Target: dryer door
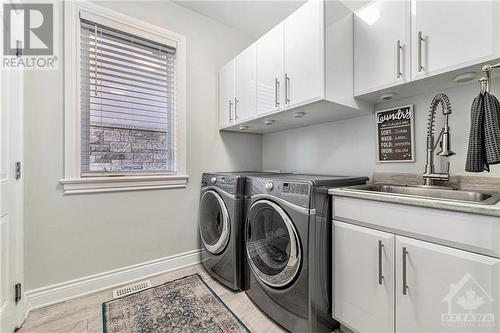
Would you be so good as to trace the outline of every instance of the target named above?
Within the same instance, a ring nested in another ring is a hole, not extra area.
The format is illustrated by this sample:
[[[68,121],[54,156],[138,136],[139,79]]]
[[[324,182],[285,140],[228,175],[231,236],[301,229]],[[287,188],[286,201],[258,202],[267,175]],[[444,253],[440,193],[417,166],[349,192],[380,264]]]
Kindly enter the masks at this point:
[[[269,286],[279,288],[290,284],[297,275],[299,271],[301,260],[301,251],[299,239],[297,232],[292,221],[286,213],[280,206],[269,200],[258,200],[248,210],[246,237],[246,248],[248,261],[250,266],[256,277]]]
[[[200,201],[200,217],[199,224],[201,237],[203,244],[208,251],[213,254],[219,254],[225,249],[230,237],[230,226],[229,215],[225,204],[221,196],[213,190],[209,190],[202,194]]]

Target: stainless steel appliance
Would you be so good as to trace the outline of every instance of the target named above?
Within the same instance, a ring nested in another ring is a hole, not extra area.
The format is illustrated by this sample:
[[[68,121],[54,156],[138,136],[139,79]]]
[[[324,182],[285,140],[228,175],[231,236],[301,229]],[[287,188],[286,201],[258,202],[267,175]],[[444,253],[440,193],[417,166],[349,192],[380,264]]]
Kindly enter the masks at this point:
[[[364,177],[353,177],[306,175],[280,175],[278,176],[252,176],[247,178],[246,190],[248,203],[248,209],[245,227],[245,250],[249,267],[249,288],[246,293],[258,307],[270,317],[289,331],[304,332],[330,331],[336,324],[331,318],[331,200],[327,192],[328,188],[361,184],[365,184],[368,178]]]

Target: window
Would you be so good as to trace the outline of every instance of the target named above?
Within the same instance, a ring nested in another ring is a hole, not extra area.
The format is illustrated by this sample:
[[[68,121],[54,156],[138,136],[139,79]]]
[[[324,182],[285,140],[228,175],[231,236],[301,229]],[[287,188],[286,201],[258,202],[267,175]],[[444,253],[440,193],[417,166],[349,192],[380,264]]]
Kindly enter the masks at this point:
[[[175,157],[173,116],[175,105],[175,49],[92,22],[81,19],[80,49],[81,77],[81,164],[82,177],[96,173],[157,172],[173,173],[175,168]]]
[[[183,37],[141,21],[115,13],[92,4],[82,3],[68,3],[65,12],[65,88],[66,94],[65,117],[65,176],[62,182],[65,194],[172,187],[185,187],[188,178],[185,174],[185,42]]]

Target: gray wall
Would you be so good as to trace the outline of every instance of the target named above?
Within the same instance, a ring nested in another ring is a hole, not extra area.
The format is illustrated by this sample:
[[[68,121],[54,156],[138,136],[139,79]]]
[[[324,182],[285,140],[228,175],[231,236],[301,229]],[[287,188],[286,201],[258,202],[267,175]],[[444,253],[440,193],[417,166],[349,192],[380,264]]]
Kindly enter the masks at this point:
[[[375,119],[373,115],[346,120],[268,134],[263,136],[263,161],[265,169],[276,169],[297,172],[355,175],[363,175],[372,176],[374,171],[389,172],[405,172],[422,173],[425,163],[427,117],[430,103],[435,94],[442,91],[435,91],[431,93],[377,105],[376,109],[380,110],[410,104],[414,104],[415,119],[416,163],[376,163],[376,154]],[[443,91],[450,97],[453,113],[450,117],[450,122],[452,137],[452,150],[458,154],[450,158],[451,164],[451,174],[465,174],[464,167],[466,158],[470,121],[470,110],[473,99],[479,93],[479,85],[475,82]],[[492,173],[483,173],[480,175],[500,176],[500,165],[492,166]],[[500,80],[495,80],[492,92],[500,92]],[[436,122],[437,134],[441,128],[442,117],[438,116]]]
[[[172,255],[199,248],[197,237],[197,214],[201,173],[205,171],[242,169],[262,169],[261,136],[221,133],[217,129],[217,69],[253,41],[238,32],[207,18],[169,2],[109,2],[105,6],[187,36],[187,156],[189,183],[186,189],[163,190],[64,196],[58,183],[63,176],[63,70],[26,72],[25,87],[25,198],[26,289],[31,289]],[[60,22],[59,41],[62,47],[62,22]]]

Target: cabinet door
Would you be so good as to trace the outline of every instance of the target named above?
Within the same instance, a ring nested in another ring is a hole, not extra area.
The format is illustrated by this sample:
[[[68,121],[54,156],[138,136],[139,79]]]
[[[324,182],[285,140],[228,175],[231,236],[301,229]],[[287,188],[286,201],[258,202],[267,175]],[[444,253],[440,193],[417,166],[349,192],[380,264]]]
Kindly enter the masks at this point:
[[[400,1],[387,1],[377,0],[362,8],[355,13],[354,20],[354,65],[355,79],[354,83],[356,95],[379,90],[410,81],[411,77],[410,72],[410,0]]]
[[[281,91],[285,88],[283,83],[284,75],[284,25],[281,23],[267,33],[256,42],[257,56],[257,114],[263,114],[275,112],[283,110],[284,102],[284,95]]]
[[[310,0],[284,20],[285,38],[285,89],[287,98],[285,108],[291,108],[306,104],[324,98],[325,81],[324,70],[324,1]]]
[[[499,1],[454,1],[451,5],[450,1],[438,1],[412,0],[413,29],[412,33],[414,78],[420,78],[437,74],[497,58],[499,54]],[[419,32],[424,40],[419,41]]]
[[[436,332],[456,330],[474,332],[498,332],[498,326],[495,326],[494,317],[500,318],[499,304],[500,296],[500,259],[489,257],[426,242],[403,237],[396,236],[396,332]]]
[[[230,125],[234,120],[234,110],[235,88],[235,62],[236,61],[232,60],[221,69],[219,75],[219,126],[222,127]]]
[[[235,114],[236,122],[244,121],[254,117],[256,114],[256,49],[255,44],[253,44],[236,57],[236,87]]]
[[[359,332],[394,332],[394,242],[395,236],[391,234],[340,222],[334,220],[333,241],[333,264],[334,270],[333,275],[333,317],[352,329]]]

